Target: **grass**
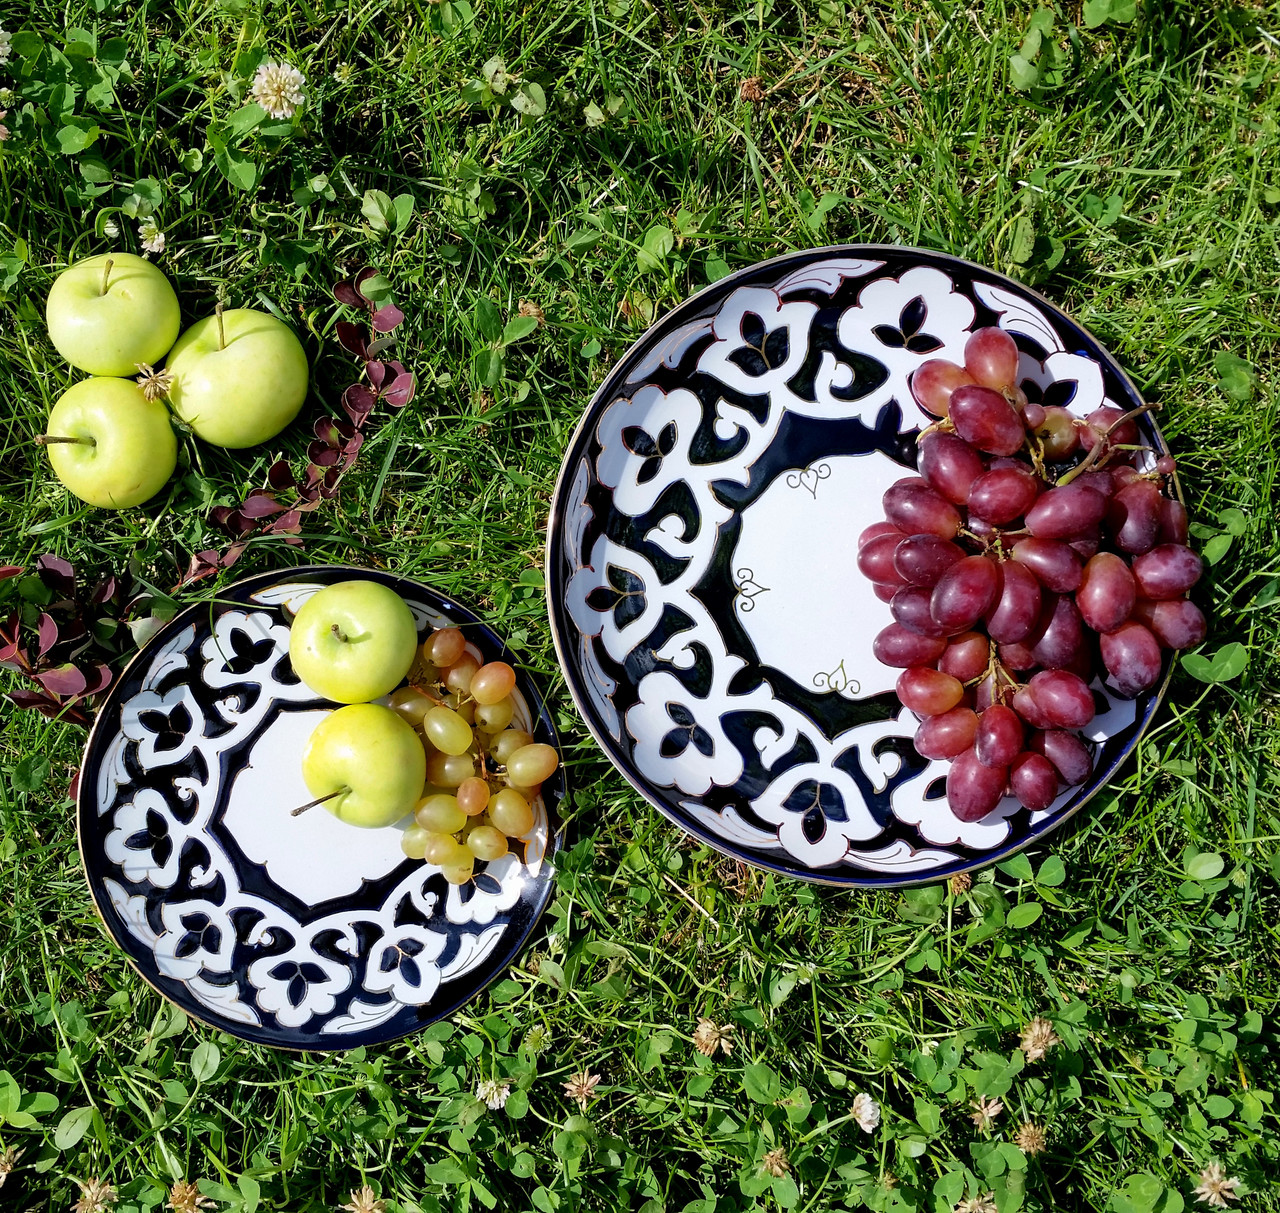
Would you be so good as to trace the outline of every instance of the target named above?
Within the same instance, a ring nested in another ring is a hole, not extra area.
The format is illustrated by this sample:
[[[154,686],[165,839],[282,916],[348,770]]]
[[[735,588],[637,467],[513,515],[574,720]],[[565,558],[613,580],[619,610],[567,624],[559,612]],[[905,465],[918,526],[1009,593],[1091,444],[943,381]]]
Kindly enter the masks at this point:
[[[420,578],[472,604],[525,650],[554,703],[575,785],[571,842],[546,930],[523,967],[449,1023],[392,1047],[338,1057],[273,1054],[186,1022],[133,975],[97,924],[80,873],[66,788],[84,738],[80,729],[8,708],[0,742],[0,1065],[0,1147],[20,1152],[0,1205],[66,1208],[90,1175],[111,1180],[124,1210],[159,1209],[176,1179],[196,1180],[219,1209],[322,1210],[368,1182],[392,1210],[559,1210],[938,1209],[992,1192],[998,1209],[1179,1210],[1211,1160],[1240,1178],[1245,1210],[1280,1208],[1276,1009],[1280,991],[1277,420],[1268,367],[1276,353],[1280,5],[1143,1],[1138,19],[1086,27],[1077,4],[1064,4],[1040,51],[1025,45],[1033,6],[1014,2],[589,0],[573,5],[404,0],[146,4],[32,2],[2,20],[22,38],[0,81],[14,90],[0,162],[0,444],[0,523],[7,561],[25,565],[45,551],[169,590],[195,550],[226,546],[206,512],[259,486],[276,451],[305,452],[301,424],[269,450],[222,453],[187,440],[168,495],[120,516],[84,510],[59,487],[31,439],[70,375],[44,337],[40,309],[51,280],[72,255],[138,245],[136,212],[154,205],[186,319],[209,312],[215,299],[280,308],[302,331],[316,371],[309,413],[333,408],[353,369],[333,338],[332,282],[367,262],[383,273],[408,316],[399,351],[420,377],[419,398],[397,415],[380,411],[339,498],[306,521],[304,549],[256,539],[228,577],[307,560],[364,562]],[[766,878],[691,845],[623,786],[575,716],[553,663],[539,576],[547,505],[562,449],[592,389],[648,321],[724,270],[793,248],[855,240],[915,243],[973,258],[1035,284],[1094,331],[1162,409],[1202,542],[1225,534],[1204,589],[1217,645],[1242,640],[1251,660],[1234,680],[1207,684],[1180,670],[1154,730],[1121,778],[1050,848],[980,876],[972,888],[840,896]],[[305,71],[309,100],[292,126],[237,133],[228,124],[265,52]],[[373,231],[361,208],[368,189],[411,198],[414,212],[398,235]],[[525,117],[484,87],[493,56],[548,109]],[[492,307],[503,324],[529,299],[547,323],[493,358]],[[1051,1017],[1062,1043],[1019,1069],[1018,1032],[1037,1014]],[[689,1043],[698,1014],[734,1027],[732,1054],[703,1059]],[[506,1075],[528,1096],[506,1112],[485,1112],[471,1094],[480,1078]],[[560,1085],[583,1068],[603,1078],[583,1115]],[[853,1095],[867,1091],[884,1110],[872,1134],[848,1118]],[[1022,1122],[1046,1127],[1048,1147],[1032,1157],[1013,1144]],[[967,1117],[977,1093],[1006,1105],[988,1132]],[[1018,92],[1008,60],[1021,47],[1040,83]],[[774,1177],[763,1159],[781,1146],[791,1170]],[[184,604],[215,592],[207,580],[176,594]],[[756,76],[764,99],[739,98]]]

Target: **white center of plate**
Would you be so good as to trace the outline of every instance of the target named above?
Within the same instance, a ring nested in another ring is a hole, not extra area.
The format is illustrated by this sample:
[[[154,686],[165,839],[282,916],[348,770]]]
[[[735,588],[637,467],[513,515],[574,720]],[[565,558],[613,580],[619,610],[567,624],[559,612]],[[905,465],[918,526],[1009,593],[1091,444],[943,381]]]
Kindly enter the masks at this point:
[[[880,500],[885,489],[911,472],[876,451],[867,455],[824,457],[807,467],[780,474],[763,494],[742,513],[741,531],[730,570],[737,592],[733,608],[762,662],[780,671],[808,690],[859,699],[893,689],[899,671],[882,665],[873,655],[872,642],[877,632],[893,621],[889,606],[877,598],[856,564],[858,534],[873,522],[884,520]]]
[[[273,882],[309,905],[357,893],[363,881],[382,878],[404,862],[399,828],[364,829],[342,822],[321,805],[293,818],[290,810],[312,799],[301,774],[301,760],[309,735],[329,711],[282,712],[254,744],[248,763],[233,779],[222,823],[248,859],[264,866]]]

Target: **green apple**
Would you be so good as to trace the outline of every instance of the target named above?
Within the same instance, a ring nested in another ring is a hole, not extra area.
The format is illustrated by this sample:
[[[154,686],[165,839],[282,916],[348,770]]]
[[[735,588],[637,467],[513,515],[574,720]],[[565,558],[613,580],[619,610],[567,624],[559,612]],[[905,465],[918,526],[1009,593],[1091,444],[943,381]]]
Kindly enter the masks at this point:
[[[172,410],[202,438],[215,446],[243,449],[266,441],[282,431],[298,414],[308,390],[308,363],[302,346],[292,329],[271,314],[246,308],[223,311],[195,323],[180,336],[164,367],[175,378],[168,395]]]
[[[294,670],[308,688],[328,699],[347,704],[365,703],[393,691],[406,676],[416,655],[418,637],[413,615],[402,599],[390,588],[370,580],[349,580],[330,585],[306,601],[296,615],[290,630],[290,655]]]
[[[302,759],[302,775],[311,794],[318,798],[338,792],[324,803],[331,813],[349,824],[369,828],[388,826],[411,813],[421,796],[425,778],[425,751],[418,734],[391,709],[375,704],[359,703],[334,710],[313,730]]]
[[[74,384],[56,402],[47,421],[47,432],[38,439],[45,447],[58,480],[77,497],[95,506],[118,509],[135,506],[154,496],[174,472],[178,448],[167,409],[160,400],[149,400],[135,381],[121,378],[95,377]]]
[[[172,347],[180,330],[180,311],[176,294],[164,274],[149,261],[125,252],[93,256],[74,263],[55,280],[47,298],[46,317],[49,334],[56,349],[72,366],[97,376],[131,376],[137,373],[137,364],[157,364]]]

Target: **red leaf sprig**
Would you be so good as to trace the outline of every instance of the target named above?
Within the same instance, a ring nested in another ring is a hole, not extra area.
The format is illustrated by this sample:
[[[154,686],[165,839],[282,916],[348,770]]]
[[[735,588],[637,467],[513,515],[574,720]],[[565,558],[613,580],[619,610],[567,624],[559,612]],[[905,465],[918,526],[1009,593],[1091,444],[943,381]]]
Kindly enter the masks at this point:
[[[222,554],[211,550],[195,554],[182,585],[229,567],[243,551],[248,537],[254,534],[282,536],[288,544],[301,545],[302,517],[336,495],[342,478],[354,465],[365,438],[365,426],[378,403],[400,410],[414,398],[416,377],[399,362],[381,357],[394,341],[392,334],[404,321],[404,313],[392,303],[379,305],[362,291],[365,284],[378,273],[370,266],[335,286],[333,293],[338,302],[367,312],[368,333],[359,325],[342,319],[335,324],[339,344],[362,361],[362,378],[342,392],[344,417],[322,417],[315,422],[306,466],[300,474],[281,458],[269,469],[266,486],[253,490],[238,507],[219,506],[210,511],[211,520],[236,540]]]
[[[58,718],[88,727],[91,721],[90,702],[111,684],[114,674],[108,663],[120,655],[123,624],[132,604],[123,603],[118,580],[113,576],[100,577],[89,590],[78,584],[73,564],[48,553],[38,558],[32,571],[39,584],[20,591],[24,602],[0,621],[0,666],[30,680],[35,688],[10,691],[5,698],[19,708],[35,710],[50,718]],[[28,573],[22,566],[0,565],[0,580],[8,580]]]

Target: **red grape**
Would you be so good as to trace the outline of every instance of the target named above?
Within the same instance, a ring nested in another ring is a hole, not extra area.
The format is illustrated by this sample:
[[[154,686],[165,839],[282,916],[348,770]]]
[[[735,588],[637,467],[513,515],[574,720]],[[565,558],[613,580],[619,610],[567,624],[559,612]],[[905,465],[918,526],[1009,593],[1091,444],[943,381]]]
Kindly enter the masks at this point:
[[[965,551],[954,543],[932,534],[911,535],[896,550],[894,566],[899,576],[912,585],[932,588],[945,570],[966,556]]]
[[[1189,535],[1187,511],[1181,502],[1172,498],[1163,498],[1159,532],[1157,537],[1160,544],[1186,544]]]
[[[1000,570],[995,562],[984,556],[967,556],[947,569],[934,587],[931,604],[931,613],[939,624],[950,631],[961,631],[969,628],[986,613],[998,593],[1001,580]]]
[[[999,645],[997,655],[1001,663],[1007,670],[1017,672],[1027,671],[1037,668],[1039,664],[1035,657],[1033,650],[1033,642],[1030,638],[1023,641]]]
[[[1093,765],[1088,748],[1078,735],[1067,730],[1052,729],[1035,731],[1028,742],[1028,749],[1044,755],[1053,765],[1063,782],[1070,786],[1082,785],[1092,773]]]
[[[988,767],[1007,767],[1022,750],[1025,732],[1023,722],[1011,708],[1000,704],[995,704],[985,709],[978,720],[974,743],[975,754],[979,761]]]
[[[1135,577],[1123,559],[1114,553],[1100,551],[1085,564],[1081,585],[1076,594],[1075,601],[1080,614],[1086,624],[1098,632],[1112,631],[1130,617],[1136,597]]]
[[[1070,483],[1064,486],[1051,489],[1042,495],[1025,514],[1025,525],[1033,537],[1070,540],[1084,535],[1100,524],[1106,512],[1107,498],[1091,486]]]
[[[932,359],[923,363],[912,375],[910,385],[913,396],[922,409],[937,417],[946,416],[951,395],[956,388],[973,382],[972,378],[964,368],[943,359]]]
[[[1021,406],[1021,411],[1025,425],[1034,432],[1044,425],[1047,417],[1045,408],[1036,402],[1029,402]]]
[[[906,535],[929,533],[948,539],[952,538],[959,528],[961,520],[956,507],[917,477],[897,482],[884,493],[883,502],[886,518]]]
[[[1117,547],[1128,553],[1144,553],[1157,543],[1165,499],[1154,481],[1137,480],[1119,489],[1108,505],[1107,521]]]
[[[1028,684],[1021,687],[1013,696],[1012,707],[1028,724],[1037,729],[1047,729],[1055,727],[1050,720],[1036,698],[1033,689]]]
[[[963,686],[958,680],[951,676],[928,667],[913,667],[904,670],[897,680],[896,689],[898,697],[905,707],[922,716],[936,716],[950,711],[959,705],[963,697]]]
[[[942,714],[926,718],[917,730],[914,740],[915,748],[920,755],[930,760],[942,760],[954,758],[973,744],[979,718],[971,709],[961,706]]]
[[[1106,469],[1095,469],[1081,474],[1075,478],[1074,483],[1092,488],[1108,499],[1118,487],[1111,471]]]
[[[988,635],[999,644],[1009,644],[1025,640],[1032,632],[1039,618],[1041,605],[1041,593],[1039,584],[1032,572],[1018,562],[1008,561],[1002,565],[1002,586],[995,606],[986,619]]]
[[[1084,728],[1096,715],[1093,695],[1087,684],[1078,675],[1066,670],[1048,670],[1035,674],[1028,684],[1036,703],[1051,727],[1064,728]]]
[[[1029,568],[1045,588],[1058,593],[1073,592],[1079,587],[1082,577],[1082,561],[1070,546],[1058,540],[1031,537],[1019,540],[1012,549],[1013,559]]]
[[[957,434],[978,450],[997,455],[1011,455],[1023,446],[1026,434],[1022,420],[1009,402],[998,392],[986,387],[965,385],[956,389],[951,396],[949,416]]]
[[[987,637],[977,632],[967,631],[952,637],[937,664],[939,670],[948,673],[964,682],[969,682],[979,677],[986,669],[989,663],[990,647]]]
[[[1081,428],[1080,438],[1082,447],[1086,452],[1091,450],[1098,440],[1108,432],[1124,415],[1123,411],[1113,406],[1104,405],[1091,412],[1086,419],[1086,425]],[[1136,420],[1131,418],[1110,433],[1109,442],[1113,445],[1132,445],[1137,443],[1139,438]]]
[[[907,630],[896,622],[879,631],[873,643],[873,653],[882,664],[897,668],[907,668],[919,665],[928,665],[936,662],[946,648],[946,641],[941,638],[925,637]]]
[[[904,587],[900,584],[873,583],[873,591],[878,599],[886,603],[890,603],[898,591]]]
[[[887,535],[892,535],[901,538],[905,538],[899,530],[887,521],[881,521],[872,524],[863,530],[859,537],[857,547],[859,552],[872,540]]]
[[[1014,386],[1017,379],[1019,353],[1015,342],[1008,333],[997,327],[984,327],[973,332],[966,342],[964,349],[964,368],[975,383],[1000,391]]]
[[[1168,600],[1182,597],[1194,586],[1201,576],[1203,565],[1201,557],[1186,546],[1175,544],[1162,544],[1134,559],[1132,570],[1140,594],[1145,598],[1157,600]]]
[[[907,582],[896,570],[894,559],[899,545],[906,541],[906,537],[899,533],[882,535],[871,539],[862,547],[857,556],[857,565],[860,572],[869,579],[884,585],[903,585]]]
[[[1103,663],[1116,690],[1125,698],[1132,698],[1157,683],[1163,667],[1161,647],[1152,632],[1140,623],[1131,620],[1114,631],[1101,635],[1100,650]]]
[[[1155,602],[1140,598],[1135,605],[1132,618],[1149,629],[1162,646],[1177,650],[1193,647],[1203,640],[1207,632],[1207,621],[1198,607],[1187,599],[1180,599]]]
[[[1003,466],[994,468],[977,479],[971,487],[968,503],[970,513],[998,526],[1004,525],[1023,515],[1037,499],[1040,487],[1033,473],[1024,466]]]
[[[1046,621],[1043,630],[1033,646],[1032,651],[1038,664],[1047,669],[1057,669],[1069,667],[1077,658],[1085,643],[1083,622],[1074,601],[1065,595],[1056,598],[1046,595],[1042,611],[1042,620]]]
[[[931,593],[929,589],[919,586],[907,586],[897,590],[890,603],[891,612],[896,622],[908,630],[919,635],[933,637],[943,637],[948,635],[947,630],[941,627],[933,618],[930,611]]]
[[[1157,459],[1156,466],[1156,471],[1164,475],[1172,475],[1176,470],[1177,465],[1175,459],[1169,455],[1164,455]]]
[[[979,762],[973,750],[969,748],[954,759],[946,777],[946,793],[949,806],[956,817],[965,822],[979,821],[995,809],[1004,795],[1008,782],[1008,769],[1004,767],[988,767]]]
[[[971,485],[985,470],[981,456],[966,442],[955,434],[937,431],[924,435],[918,444],[920,475],[930,486],[955,505],[963,505],[967,500]]]
[[[1100,537],[1096,530],[1086,537],[1070,540],[1069,545],[1084,562],[1090,559],[1101,549]]]
[[[1011,788],[1014,795],[1024,807],[1032,811],[1044,811],[1050,807],[1057,795],[1058,789],[1058,775],[1051,762],[1043,755],[1029,751],[1018,754],[1009,767]]]

